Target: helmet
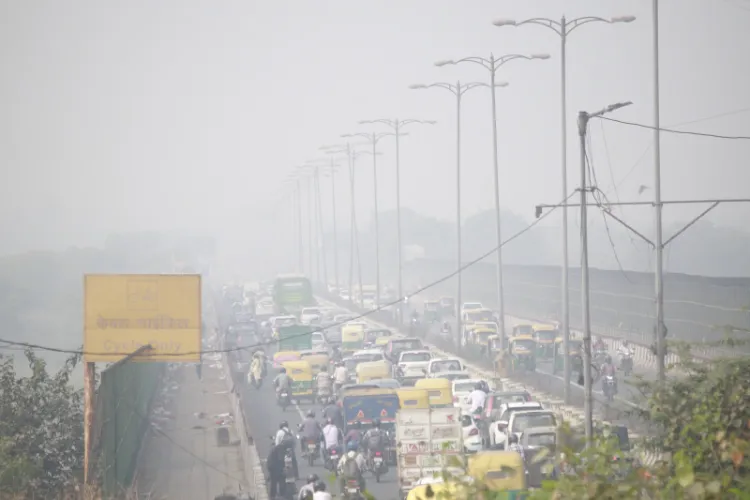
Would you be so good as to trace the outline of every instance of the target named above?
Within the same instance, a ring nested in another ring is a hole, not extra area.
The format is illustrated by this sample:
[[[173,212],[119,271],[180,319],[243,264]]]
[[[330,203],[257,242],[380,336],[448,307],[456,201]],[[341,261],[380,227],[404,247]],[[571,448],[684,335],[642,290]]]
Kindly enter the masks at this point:
[[[518,437],[516,434],[512,433],[508,436],[508,440],[509,444],[517,444],[518,442]]]
[[[313,410],[311,410],[307,412],[307,417],[310,418],[315,418],[315,411]]]
[[[380,427],[381,423],[380,419],[376,419],[378,418],[374,419],[372,423],[374,428],[378,428]]]
[[[289,427],[287,426],[289,425],[287,421],[282,421],[279,426],[280,429],[284,429]]]
[[[314,486],[314,490],[315,492],[322,491],[326,491],[326,486],[324,482],[319,480],[319,481],[316,482]]]
[[[286,372],[286,368],[282,367],[280,370],[280,373],[285,374]]]
[[[475,389],[478,390],[482,390],[483,388],[483,384],[481,382],[477,382],[475,385]]]
[[[317,474],[309,474],[306,480],[307,485],[308,484],[309,484],[319,481],[319,478]]]
[[[326,419],[326,423],[329,425],[332,425],[333,423],[333,419],[329,417]]]
[[[347,451],[356,451],[357,449],[357,444],[351,441],[347,443]]]
[[[327,366],[323,366],[320,368],[320,372],[327,372]]]

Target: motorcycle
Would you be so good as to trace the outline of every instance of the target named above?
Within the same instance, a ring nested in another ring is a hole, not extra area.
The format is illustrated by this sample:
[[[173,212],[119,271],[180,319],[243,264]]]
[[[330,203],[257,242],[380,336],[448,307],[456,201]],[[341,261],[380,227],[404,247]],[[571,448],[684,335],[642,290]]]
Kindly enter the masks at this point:
[[[309,466],[313,466],[315,460],[320,454],[320,441],[308,439],[304,441],[305,447],[305,455],[308,461]]]
[[[344,491],[344,498],[349,499],[362,499],[359,482],[355,479],[348,479],[346,483]]]
[[[610,375],[606,375],[603,382],[603,392],[608,401],[612,402],[617,391],[616,386],[616,381],[614,376]]]
[[[387,467],[384,460],[383,453],[380,451],[376,451],[372,453],[371,462],[371,469],[375,477],[376,482],[380,482],[381,475],[387,473]]]
[[[627,354],[623,354],[621,358],[621,365],[620,367],[626,377],[632,373],[633,369],[633,356],[632,352],[628,352]]]
[[[279,405],[282,409],[284,412],[289,405],[290,405],[291,401],[290,395],[288,390],[284,389],[279,391],[277,397],[277,401]]]
[[[332,395],[331,386],[318,387],[317,392],[316,398],[319,404],[324,405],[326,404]]]
[[[329,471],[333,472],[335,476],[338,476],[338,465],[340,458],[338,450],[336,448],[332,448],[332,449],[328,451],[328,455],[326,461],[326,467]]]

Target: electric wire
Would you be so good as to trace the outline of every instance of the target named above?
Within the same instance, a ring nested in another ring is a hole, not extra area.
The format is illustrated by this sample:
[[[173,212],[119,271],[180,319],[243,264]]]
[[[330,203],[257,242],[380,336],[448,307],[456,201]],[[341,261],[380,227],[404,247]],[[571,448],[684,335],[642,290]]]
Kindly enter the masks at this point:
[[[530,230],[567,202],[578,191],[574,190],[564,200],[552,206],[532,222],[490,250],[463,265],[456,270],[418,289],[409,295],[413,296],[435,287],[496,253],[498,249],[510,243]],[[31,343],[15,341],[0,338],[0,343],[5,343],[12,346],[19,346],[34,350],[89,356],[129,356],[132,352],[121,353],[117,352],[93,352],[89,351],[59,348]],[[276,338],[249,345],[238,346],[230,348],[176,353],[163,353],[155,354],[161,357],[173,357],[177,358],[192,355],[202,355],[242,351],[277,344]],[[361,313],[345,321],[317,328],[310,331],[287,337],[289,339],[305,336],[349,323],[371,315],[386,308],[399,304],[403,298],[380,305],[372,310]],[[149,357],[148,352],[138,355],[144,357]]]
[[[664,132],[682,135],[686,135],[729,140],[750,140],[750,136],[733,136],[698,132],[694,131],[686,131],[669,128],[658,128],[659,131]],[[657,127],[649,125],[621,120],[605,116],[595,116],[594,118],[611,121],[625,125],[652,130],[657,130]]]

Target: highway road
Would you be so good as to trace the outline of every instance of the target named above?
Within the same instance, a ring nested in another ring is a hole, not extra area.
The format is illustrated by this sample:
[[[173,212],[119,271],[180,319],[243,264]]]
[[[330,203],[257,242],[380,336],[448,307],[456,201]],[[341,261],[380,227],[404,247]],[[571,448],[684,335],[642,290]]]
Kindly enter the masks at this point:
[[[289,422],[291,430],[296,431],[296,427],[304,419],[304,415],[312,408],[316,413],[316,417],[320,417],[322,410],[321,406],[307,403],[291,406],[285,412],[276,404],[274,391],[271,382],[275,373],[269,371],[269,378],[260,389],[246,388],[243,394],[243,401],[245,413],[253,437],[261,459],[265,460],[269,453],[271,445],[270,436],[275,435],[281,421],[285,420]],[[398,498],[398,490],[396,478],[395,466],[382,478],[380,483],[376,483],[374,476],[368,473],[365,477],[367,489],[377,500],[392,500]],[[298,487],[304,484],[304,480],[310,473],[315,473],[329,482],[329,491],[336,491],[331,489],[332,476],[323,466],[323,462],[319,459],[312,468],[302,458],[298,447],[297,454],[301,482],[298,482]]]

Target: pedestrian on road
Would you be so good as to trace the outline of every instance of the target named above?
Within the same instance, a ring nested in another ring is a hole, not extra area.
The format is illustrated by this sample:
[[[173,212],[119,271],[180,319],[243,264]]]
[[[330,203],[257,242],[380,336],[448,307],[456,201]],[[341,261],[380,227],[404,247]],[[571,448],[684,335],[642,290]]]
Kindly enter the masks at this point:
[[[285,451],[287,447],[285,443],[273,446],[272,447],[267,460],[267,467],[269,478],[269,494],[270,498],[275,498],[278,496],[284,496],[285,481],[284,466],[284,459]]]

